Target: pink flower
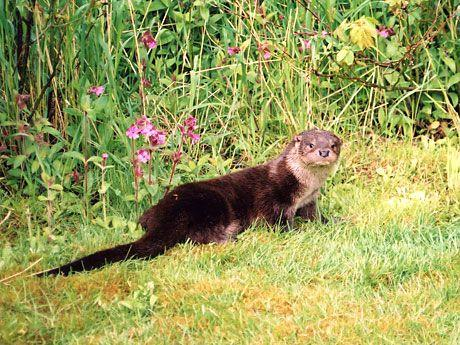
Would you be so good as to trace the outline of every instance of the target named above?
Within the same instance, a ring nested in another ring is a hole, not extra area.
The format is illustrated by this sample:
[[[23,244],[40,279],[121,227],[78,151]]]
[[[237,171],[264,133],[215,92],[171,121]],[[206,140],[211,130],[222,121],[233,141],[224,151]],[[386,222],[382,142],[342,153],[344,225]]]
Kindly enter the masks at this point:
[[[144,45],[147,49],[152,49],[156,47],[157,45],[157,43],[150,32],[151,31],[145,31],[141,38],[141,40]]]
[[[191,138],[192,144],[193,144],[197,143],[200,139],[200,135],[192,132],[193,131],[188,131],[187,134],[188,137]]]
[[[269,59],[271,57],[271,53],[269,48],[269,44],[268,42],[264,42],[260,44],[259,44],[258,48],[259,52],[263,54],[263,58],[265,59]]]
[[[300,48],[301,51],[305,51],[311,48],[311,40],[305,39],[303,41],[302,39],[302,44]]]
[[[174,163],[176,163],[180,161],[182,154],[182,152],[180,151],[176,151],[178,152],[174,152],[172,156],[172,159]]]
[[[139,162],[144,163],[148,162],[150,159],[150,155],[149,151],[144,149],[141,149],[137,151],[137,156],[136,158]]]
[[[144,78],[142,78],[141,81],[143,86],[148,88],[152,86],[152,84],[148,79]]]
[[[102,156],[102,158],[104,161],[108,159],[108,154],[107,153],[103,153]]]
[[[194,116],[190,116],[185,120],[184,125],[179,125],[179,129],[181,133],[183,139],[184,141],[187,136],[191,139],[192,143],[193,144],[199,141],[200,137],[200,135],[193,132],[197,127],[196,122],[197,124],[197,120]]]
[[[155,128],[151,123],[149,119],[144,115],[141,118],[137,119],[135,125],[136,125],[138,129],[140,134],[147,136],[147,137],[153,134],[156,129]]]
[[[18,106],[19,110],[24,110],[27,106],[27,104],[26,104],[29,100],[30,99],[30,95],[28,94],[17,94],[15,98],[15,100]]]
[[[132,125],[131,128],[130,126],[126,132],[127,137],[131,139],[135,139],[139,138],[139,129],[136,125]]]
[[[166,139],[166,134],[165,132],[160,130],[156,130],[149,138],[150,145],[153,147],[157,146],[162,145],[165,143]]]
[[[235,46],[233,47],[229,47],[228,46],[227,51],[230,56],[232,56],[239,53],[241,51],[240,47]]]
[[[385,26],[381,26],[377,29],[377,33],[383,38],[387,38],[392,36],[395,35],[395,32],[393,28],[386,28]]]
[[[196,127],[197,119],[195,117],[191,116],[189,116],[184,122],[184,123],[188,128],[190,130],[195,130],[197,126]]]
[[[328,35],[328,32],[325,30],[323,30],[321,34],[321,37],[324,38]]]
[[[88,91],[88,93],[91,93],[97,96],[99,96],[104,92],[105,88],[104,86],[91,86]]]

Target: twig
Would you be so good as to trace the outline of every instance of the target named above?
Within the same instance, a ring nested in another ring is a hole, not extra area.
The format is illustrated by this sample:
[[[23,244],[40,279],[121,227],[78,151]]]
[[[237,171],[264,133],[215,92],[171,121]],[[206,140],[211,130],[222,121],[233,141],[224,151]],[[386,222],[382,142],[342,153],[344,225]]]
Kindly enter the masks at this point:
[[[4,278],[0,280],[0,283],[5,283],[6,281],[11,279],[24,273],[30,269],[43,259],[44,258],[40,258],[34,262],[29,266],[25,269],[20,272],[18,272],[8,277]],[[34,274],[28,276],[32,276],[38,273],[34,273]]]
[[[12,212],[13,211],[9,210],[4,219],[0,222],[0,227],[5,221],[6,223],[6,221],[10,216]]]

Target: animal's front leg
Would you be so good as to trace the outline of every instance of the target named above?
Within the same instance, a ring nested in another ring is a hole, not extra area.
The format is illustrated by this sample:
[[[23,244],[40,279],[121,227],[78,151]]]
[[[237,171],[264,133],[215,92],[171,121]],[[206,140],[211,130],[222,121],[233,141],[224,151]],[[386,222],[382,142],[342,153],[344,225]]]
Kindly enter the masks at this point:
[[[280,218],[280,222],[283,230],[286,231],[290,231],[294,229],[294,222],[295,210],[293,209],[286,209],[282,214]]]
[[[312,221],[319,220],[324,224],[328,223],[328,219],[321,215],[318,209],[316,200],[312,201],[306,205],[298,209],[296,215],[307,221]]]

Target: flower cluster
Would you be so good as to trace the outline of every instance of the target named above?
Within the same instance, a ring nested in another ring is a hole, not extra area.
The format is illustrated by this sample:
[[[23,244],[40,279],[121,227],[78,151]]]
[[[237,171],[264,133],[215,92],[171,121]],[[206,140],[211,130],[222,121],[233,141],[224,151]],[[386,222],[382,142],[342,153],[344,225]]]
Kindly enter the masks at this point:
[[[197,121],[195,117],[191,116],[190,116],[185,120],[184,125],[179,125],[179,128],[183,139],[190,138],[192,143],[193,144],[198,142],[200,138],[200,135],[193,132],[195,131],[197,127],[196,123]]]
[[[149,142],[152,147],[158,146],[164,144],[166,139],[165,131],[159,130],[154,126],[153,126],[150,120],[144,115],[141,118],[137,119],[135,123],[128,128],[126,132],[126,136],[131,139],[136,139],[143,135]]]
[[[138,139],[142,135],[148,141],[150,145],[149,149],[141,149],[137,150],[133,160],[134,174],[135,172],[136,177],[142,177],[143,172],[140,163],[147,163],[151,158],[151,153],[150,153],[153,148],[164,144],[166,140],[166,135],[165,131],[157,129],[145,115],[136,120],[134,124],[133,124],[127,129],[126,134],[127,137],[133,140]]]

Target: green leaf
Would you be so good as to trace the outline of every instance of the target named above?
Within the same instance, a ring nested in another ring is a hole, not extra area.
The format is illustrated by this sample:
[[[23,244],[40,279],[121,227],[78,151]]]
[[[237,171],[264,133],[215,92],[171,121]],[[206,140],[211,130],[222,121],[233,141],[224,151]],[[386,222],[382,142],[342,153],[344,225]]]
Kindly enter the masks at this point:
[[[349,66],[353,64],[354,60],[354,54],[352,50],[348,47],[343,47],[338,53],[336,59],[339,64],[345,64]]]
[[[457,72],[456,71],[456,65],[454,59],[443,54],[442,53],[441,57],[444,62],[453,73]]]
[[[206,22],[208,21],[210,16],[209,12],[209,8],[205,5],[201,6],[199,7],[200,14],[204,21]]]
[[[450,98],[452,106],[455,107],[458,105],[459,99],[459,95],[457,93],[453,92],[449,92],[448,94]]]
[[[54,179],[49,175],[47,173],[43,171],[41,174],[41,179],[48,185],[53,183]]]
[[[102,184],[100,190],[99,188],[99,193],[101,194],[105,194],[110,186],[110,183],[105,182],[103,183]]]
[[[393,86],[394,85],[398,82],[399,78],[399,74],[398,72],[393,70],[391,73],[386,73],[384,76],[384,77],[388,82],[389,84]]]
[[[63,187],[59,184],[55,184],[51,185],[50,189],[56,190],[59,191],[63,191]]]
[[[34,160],[31,165],[31,169],[34,174],[37,170],[38,172],[39,166],[39,162],[38,160]]]
[[[19,155],[15,157],[13,163],[13,168],[17,168],[25,161],[27,157],[24,155]]]
[[[80,105],[82,110],[86,112],[87,112],[91,109],[91,105],[90,96],[86,94],[83,94],[80,100]]]
[[[38,195],[38,200],[41,201],[48,201],[48,198],[46,196],[40,195],[39,197]]]
[[[160,10],[168,8],[168,5],[163,2],[164,1],[158,0],[154,0],[149,4],[148,8],[153,11]]]
[[[42,131],[46,133],[48,133],[54,136],[59,138],[61,137],[61,133],[59,131],[52,127],[47,126],[45,127],[44,127]]]
[[[388,58],[393,59],[399,59],[402,57],[403,53],[401,52],[401,48],[398,43],[393,41],[389,41],[387,44],[386,49],[386,54]]]
[[[446,87],[448,90],[451,86],[455,85],[460,82],[460,73],[455,73],[457,74],[452,75],[448,80]]]
[[[80,152],[74,151],[71,151],[63,153],[62,157],[69,158],[71,158],[79,160],[83,162],[85,161],[85,157]]]

